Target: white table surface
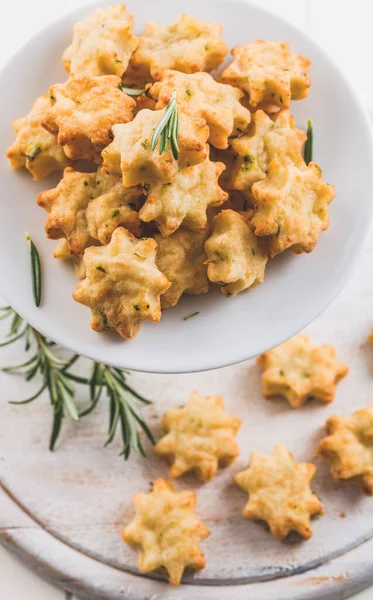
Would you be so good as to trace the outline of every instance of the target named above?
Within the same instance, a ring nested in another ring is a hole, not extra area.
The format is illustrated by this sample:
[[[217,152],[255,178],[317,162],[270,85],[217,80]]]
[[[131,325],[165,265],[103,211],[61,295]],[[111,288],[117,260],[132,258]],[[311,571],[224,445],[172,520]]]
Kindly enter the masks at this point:
[[[324,46],[337,62],[341,63],[354,82],[369,108],[373,108],[373,71],[371,61],[373,54],[373,43],[372,26],[373,4],[368,0],[305,0],[255,0],[259,5],[282,15],[310,34]],[[64,0],[58,3],[52,0],[14,0],[10,3],[3,0],[0,7],[0,68],[17,49],[38,30],[61,15],[76,7],[89,4],[90,0]],[[47,584],[20,564],[0,546],[0,600],[71,600],[71,596]],[[355,596],[353,600],[373,600],[373,587]],[[7,91],[1,90],[1,95]]]

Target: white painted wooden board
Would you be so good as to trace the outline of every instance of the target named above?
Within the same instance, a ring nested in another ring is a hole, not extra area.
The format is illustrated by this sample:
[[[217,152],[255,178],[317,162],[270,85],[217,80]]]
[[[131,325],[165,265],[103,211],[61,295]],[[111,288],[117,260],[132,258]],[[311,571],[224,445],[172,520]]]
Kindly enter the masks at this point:
[[[369,365],[370,360],[367,348],[359,349],[359,344],[365,337],[366,329],[373,325],[373,310],[370,309],[367,294],[371,295],[371,288],[363,290],[360,279],[369,278],[371,261],[366,257],[365,270],[360,269],[360,275],[355,276],[355,284],[351,284],[334,306],[309,330],[314,331],[319,340],[331,341],[336,340],[340,348],[348,348],[348,362],[353,363],[356,368],[355,379],[343,383],[344,391],[339,394],[337,400],[339,408],[350,406],[350,396],[356,396],[356,390],[360,388],[362,396],[361,400],[368,402],[372,383]],[[367,96],[371,97],[371,84],[366,75],[370,68],[369,52],[364,44],[370,44],[369,20],[367,13],[370,4],[361,0],[354,3],[353,17],[359,21],[360,27],[354,23],[357,39],[362,26],[367,22],[367,36],[360,42],[358,61],[360,61],[356,71],[353,58],[354,45],[351,41],[351,4],[342,0],[337,3],[332,0],[324,1],[316,0],[309,3],[309,13],[311,17],[312,34],[320,39],[322,43],[329,45],[331,51],[337,50],[341,57],[350,52],[350,57],[343,59],[347,69],[354,71],[362,91]],[[6,5],[6,18],[2,19],[0,25],[0,62],[34,31],[34,24],[38,27],[73,7],[77,6],[77,1],[67,0],[62,4],[52,3],[41,0],[36,0],[32,3],[18,2],[13,6]],[[226,380],[239,378],[239,386],[248,388],[254,376],[252,367],[245,365],[231,369],[228,374],[224,374],[225,370],[213,374],[193,376],[182,376],[176,379],[151,376],[136,376],[139,387],[144,384],[152,392],[161,395],[164,401],[170,400],[177,404],[185,399],[182,395],[191,389],[198,388],[201,392],[210,393],[220,392],[221,383]],[[342,597],[341,587],[346,587],[351,579],[351,573],[346,573],[345,563],[341,563],[341,568],[337,566],[338,561],[333,561],[330,567],[318,569],[311,577],[307,575],[294,577],[295,585],[290,589],[294,590],[308,586],[308,590],[316,589],[316,584],[326,585],[324,579],[329,577],[328,588],[336,590],[337,597]],[[261,0],[260,4],[276,10],[302,27],[306,24],[306,14],[304,2],[299,0],[287,0],[282,2],[267,0]],[[42,436],[47,436],[47,407],[39,408],[35,405],[30,413],[30,422],[26,424],[34,428],[40,433],[39,447],[43,442]],[[86,441],[92,436],[94,454],[90,457],[83,442],[81,456],[88,463],[84,467],[83,477],[87,476],[85,469],[91,469],[90,461],[95,462],[95,456],[100,457],[103,451],[98,446],[97,432],[94,428],[88,432]],[[13,538],[19,545],[23,544],[28,547],[30,553],[34,552],[38,540],[27,534],[34,528],[29,525],[22,529],[13,530]],[[364,557],[369,547],[367,545],[347,556],[352,574],[363,571],[366,563]],[[61,456],[64,461],[77,440],[73,428],[69,428],[56,457],[47,460],[59,461]],[[338,326],[337,330],[333,330],[333,326],[344,317],[349,317],[352,306],[359,313],[359,304],[363,291],[365,295],[364,316],[360,315],[358,321],[344,319],[347,323],[345,332]],[[256,386],[253,416],[259,411],[275,410],[272,414],[277,416],[273,420],[277,422],[287,415],[284,405],[269,409],[266,403],[262,406],[259,402],[259,398]],[[81,566],[83,570],[75,569],[75,576],[87,582],[92,574],[96,573],[95,564],[89,559],[83,560]],[[120,461],[111,449],[105,453],[105,468],[113,468],[113,475],[117,473],[119,478],[123,476],[123,468],[118,466]],[[316,412],[320,423],[330,411],[326,412],[324,408],[311,407],[304,410],[303,417],[308,421],[308,415],[316,420]],[[17,383],[5,384],[1,380],[0,385],[5,397],[13,390],[15,394],[20,394]],[[60,597],[59,592],[45,591],[44,584],[40,584],[40,600],[54,600],[52,593],[56,594],[56,599]],[[17,582],[9,590],[9,600],[17,599],[17,586],[21,583],[17,574]],[[83,535],[86,540],[95,536],[95,532],[90,527],[90,523],[86,521],[83,526],[89,530]],[[23,456],[28,456],[28,449],[27,444],[31,440],[33,444],[36,438],[32,438],[20,441],[23,451]],[[77,524],[63,523],[63,530],[80,529]],[[338,27],[330,28],[335,16],[338,3]],[[29,581],[26,576],[24,595],[27,589],[27,598],[31,597]],[[151,591],[158,590],[159,584],[152,584],[147,588]],[[226,388],[229,397],[234,391],[234,386]],[[67,469],[64,473],[64,478],[68,479],[71,469]],[[366,511],[367,521],[371,517],[369,507]],[[317,521],[321,531],[324,518]],[[23,19],[19,19],[20,4],[22,8]],[[100,423],[97,428],[103,433],[104,426]],[[349,44],[346,43],[346,33],[347,29],[349,33]],[[17,36],[11,35],[12,29],[17,31]],[[88,514],[92,521],[96,520],[94,515]],[[0,574],[3,562],[0,554]],[[259,587],[253,593],[262,594]],[[372,597],[371,592],[365,592],[366,597]],[[118,579],[113,574],[113,580],[117,585]],[[195,596],[195,588],[191,588],[190,592]],[[89,2],[78,0],[82,5]],[[45,547],[42,540],[40,551]],[[341,577],[347,583],[342,585]],[[22,463],[21,459],[17,464],[16,468]],[[319,594],[315,590],[314,598]],[[295,597],[289,594],[286,598]],[[74,536],[82,534],[78,531]],[[106,458],[107,453],[111,458]],[[105,544],[103,539],[100,544]],[[3,600],[8,600],[6,595]],[[72,489],[79,487],[74,485]],[[330,579],[330,575],[336,579]],[[162,592],[162,598],[166,597]],[[360,19],[358,12],[360,8]]]

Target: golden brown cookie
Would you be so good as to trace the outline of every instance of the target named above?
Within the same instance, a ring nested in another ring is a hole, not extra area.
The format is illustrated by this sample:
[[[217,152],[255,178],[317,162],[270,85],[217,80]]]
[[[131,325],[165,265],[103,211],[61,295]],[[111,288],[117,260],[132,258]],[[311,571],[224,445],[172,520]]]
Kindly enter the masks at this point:
[[[300,100],[306,97],[311,84],[308,74],[311,61],[303,56],[292,53],[287,42],[274,42],[259,40],[233,48],[232,53],[234,60],[224,71],[222,75],[222,81],[237,86],[248,93],[250,105],[253,109],[258,108],[268,111],[273,111],[277,108],[289,108],[291,100]]]
[[[292,115],[286,110],[281,110],[272,118],[260,109],[252,115],[252,120],[246,133],[240,137],[229,140],[233,153],[234,159],[230,173],[229,187],[235,189],[243,191],[249,196],[253,184],[266,178],[269,165],[272,160],[276,159],[283,164],[290,163],[302,169],[305,165],[302,154],[302,148],[307,136],[305,132],[295,127]]]
[[[206,143],[209,135],[209,130],[204,120],[191,118],[179,113],[179,123],[178,142],[180,150],[179,158],[175,159],[169,147],[160,155],[159,150],[159,141],[154,150],[151,150],[151,143],[153,132],[165,112],[145,109],[140,111],[132,122],[125,125],[113,125],[114,141],[101,153],[104,161],[103,168],[110,173],[122,173],[124,186],[129,186],[151,182],[167,183],[173,180],[180,169],[203,162],[208,156],[209,147]]]
[[[141,572],[146,573],[162,567],[166,570],[170,583],[175,586],[179,585],[185,568],[189,567],[197,570],[204,569],[206,562],[200,547],[200,542],[209,536],[210,532],[204,524],[197,520],[195,513],[197,501],[196,495],[192,491],[175,492],[172,484],[162,479],[156,479],[153,489],[149,494],[138,493],[133,496],[133,503],[136,511],[136,515],[123,532],[123,540],[133,547],[139,549],[139,568]]]
[[[73,28],[73,38],[72,43],[65,51],[63,55],[64,68],[69,72],[71,77],[84,76],[91,76],[116,75],[121,77],[127,68],[130,58],[138,44],[138,40],[132,31],[134,22],[133,16],[127,12],[125,4],[119,3],[108,7],[96,10],[88,17],[76,23]]]
[[[254,184],[251,189],[254,207],[254,215],[251,222],[256,236],[268,236],[268,251],[270,258],[289,248],[296,253],[313,251],[317,243],[319,234],[329,227],[328,206],[335,196],[334,187],[323,181],[321,170],[315,163],[311,163],[303,170],[290,164],[283,165],[275,158],[269,165],[267,178]]]
[[[217,82],[210,74],[203,72],[191,74],[186,74],[176,71],[166,71],[161,81],[151,86],[147,93],[157,101],[156,108],[161,109],[167,106],[172,96],[173,90],[176,90],[178,103],[181,112],[192,117],[205,118],[210,130],[209,142],[217,148],[224,149],[228,147],[228,138],[242,134],[246,130],[251,118],[251,114],[249,110],[243,107],[240,101],[244,94],[237,88]]]
[[[348,372],[348,367],[335,359],[335,349],[329,345],[313,346],[308,337],[304,335],[298,335],[275,348],[259,356],[256,363],[263,369],[262,380],[262,392],[265,397],[284,396],[292,407],[297,408],[304,405],[309,398],[316,398],[327,403],[333,402],[335,395],[336,385]]]
[[[366,495],[373,496],[373,405],[369,405],[362,409],[357,411],[350,417],[332,415],[326,422],[327,437],[322,439],[316,451],[321,457],[329,463],[332,475],[335,481],[339,483],[343,480],[347,480],[359,486]]]
[[[41,124],[46,112],[50,105],[49,97],[47,94],[38,98],[35,102],[29,114],[22,118],[17,119],[13,123],[13,128],[16,134],[16,140],[8,149],[6,155],[10,161],[12,168],[17,169],[24,167],[29,171],[35,180],[39,180],[47,176],[54,171],[59,170],[63,170],[69,163],[62,147],[58,144],[56,135],[47,131]]]
[[[42,124],[46,129],[57,136],[58,142],[64,149],[67,157],[73,160],[88,159],[97,163],[101,163],[101,151],[112,141],[112,125],[120,123],[126,123],[132,120],[136,102],[120,89],[121,79],[113,75],[97,77],[89,77],[83,76],[71,79],[64,83],[51,86],[50,91],[51,104],[45,115]]]
[[[113,232],[118,226],[123,226],[135,235],[141,236],[141,227],[139,218],[136,210],[142,197],[142,191],[140,187],[124,188],[120,175],[110,175],[101,171],[94,173],[82,173],[70,168],[66,168],[62,179],[56,188],[42,192],[38,197],[37,201],[49,214],[46,224],[46,234],[51,239],[67,238],[69,252],[75,256],[82,254],[87,246],[99,243],[105,244],[109,243]]]
[[[254,235],[250,226],[250,213],[239,213],[227,208],[213,218],[212,231],[205,244],[205,248],[208,259],[208,276],[209,280],[218,284],[226,297],[233,296],[247,288],[263,283],[266,263],[268,258],[265,241]]]
[[[159,269],[167,278],[171,282],[171,286],[161,297],[161,306],[165,309],[176,305],[183,293],[194,295],[202,294],[207,292],[209,288],[209,284],[207,276],[207,268],[205,263],[207,259],[204,249],[204,245],[208,231],[197,232],[188,230],[184,228],[180,228],[168,238],[161,235],[155,235],[154,237],[158,245],[156,262]]]
[[[161,233],[165,236],[170,235],[182,225],[191,230],[204,230],[207,226],[206,210],[210,207],[221,206],[229,195],[221,189],[218,183],[219,176],[226,167],[223,163],[213,162],[207,159],[198,165],[187,167],[179,171],[170,183],[151,182],[148,186],[148,196],[139,213],[140,220],[147,222],[155,221]]]
[[[250,459],[249,468],[235,475],[234,480],[240,487],[249,493],[249,499],[243,511],[243,516],[249,519],[256,519],[266,521],[273,536],[278,540],[284,539],[290,531],[296,531],[306,540],[312,536],[312,531],[310,527],[310,519],[312,515],[323,513],[323,505],[311,490],[309,485],[316,471],[316,467],[312,464],[306,463],[296,463],[291,453],[282,445],[278,444],[271,455],[267,455],[261,452],[252,452]]]
[[[166,70],[171,69],[187,73],[193,73],[199,71],[210,71],[218,67],[228,53],[227,45],[221,40],[222,26],[218,23],[199,20],[183,13],[172,25],[164,25],[153,23],[147,23],[142,37],[139,38],[139,45],[131,60],[131,71],[132,77],[145,78],[150,76],[156,80],[161,78]]]
[[[189,471],[194,471],[199,479],[205,482],[211,480],[216,474],[219,466],[226,466],[232,463],[239,454],[239,448],[234,438],[241,424],[241,420],[224,412],[223,400],[221,396],[209,396],[204,398],[194,391],[185,406],[167,411],[163,418],[163,425],[166,435],[153,447],[156,454],[172,457],[173,462],[169,472],[169,477],[178,477]]]
[[[140,329],[140,323],[145,320],[159,321],[161,316],[160,295],[170,287],[170,283],[167,279],[158,269],[155,263],[157,244],[153,239],[136,239],[133,235],[123,228],[116,228],[112,236],[111,242],[105,246],[86,248],[84,255],[84,262],[86,269],[87,276],[77,287],[73,295],[75,300],[91,308],[92,312],[91,328],[99,332],[112,328],[116,329],[120,335],[126,339],[135,337]]]

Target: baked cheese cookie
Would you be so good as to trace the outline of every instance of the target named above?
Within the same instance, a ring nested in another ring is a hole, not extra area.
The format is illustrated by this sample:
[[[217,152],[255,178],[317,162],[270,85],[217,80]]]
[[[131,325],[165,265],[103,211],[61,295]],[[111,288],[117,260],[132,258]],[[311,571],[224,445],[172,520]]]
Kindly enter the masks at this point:
[[[139,45],[131,60],[130,70],[133,77],[150,79],[149,74],[154,80],[161,79],[166,70],[174,70],[189,73],[200,71],[210,71],[218,67],[228,53],[227,45],[221,40],[222,26],[218,23],[199,20],[183,13],[172,25],[163,25],[150,22],[146,24],[143,36],[139,38]]]
[[[121,79],[113,74],[99,77],[91,77],[83,76],[68,80],[66,83],[53,85],[50,89],[51,104],[42,121],[42,125],[50,132],[57,135],[58,143],[63,147],[67,157],[73,160],[88,159],[99,164],[101,160],[101,152],[112,140],[112,125],[120,123],[126,123],[132,120],[136,102],[118,87],[121,83]]]
[[[163,418],[163,427],[167,434],[154,446],[154,452],[159,455],[172,456],[173,462],[169,472],[169,477],[178,477],[189,471],[194,471],[199,479],[205,482],[211,480],[216,474],[219,466],[226,466],[232,463],[239,454],[239,449],[234,439],[241,424],[241,420],[224,412],[223,400],[221,396],[209,396],[204,398],[194,391],[185,406],[167,411]]]
[[[312,531],[310,527],[310,519],[312,515],[323,513],[323,505],[311,490],[309,485],[317,469],[313,464],[305,463],[296,463],[293,457],[282,444],[278,444],[271,455],[267,455],[261,452],[253,452],[250,458],[249,469],[235,474],[234,481],[249,494],[249,499],[243,511],[243,516],[249,519],[262,520],[267,523],[272,534],[278,541],[284,539],[290,531],[296,531],[306,540],[312,536]]]
[[[69,163],[63,149],[58,143],[56,135],[47,131],[42,125],[45,114],[51,104],[47,94],[38,98],[35,102],[29,114],[24,117],[18,119],[13,122],[13,128],[16,134],[16,140],[8,149],[6,153],[13,169],[20,169],[24,167],[28,170],[36,181],[41,179],[47,176],[54,171],[63,170]]]
[[[334,400],[337,383],[348,374],[348,367],[336,361],[334,348],[329,345],[313,346],[307,335],[298,335],[275,348],[264,353],[257,358],[257,363],[263,369],[262,380],[262,392],[265,397],[284,396],[292,407],[297,408],[303,406],[309,398],[316,398],[326,403],[330,403]]]
[[[242,134],[246,130],[251,118],[251,113],[239,102],[244,94],[237,88],[217,82],[210,74],[203,72],[191,74],[186,74],[176,71],[166,71],[161,81],[151,86],[147,95],[157,100],[156,109],[161,109],[167,106],[172,96],[172,92],[176,89],[178,105],[183,113],[192,117],[205,118],[210,130],[209,142],[214,146],[220,149],[228,148],[228,138]]]
[[[55,188],[42,192],[37,199],[37,203],[49,213],[45,228],[47,235],[50,239],[67,238],[69,252],[74,256],[81,255],[88,246],[98,242],[105,244],[109,243],[113,232],[118,226],[123,226],[135,235],[141,236],[141,224],[136,209],[142,196],[142,191],[140,187],[124,188],[120,175],[110,175],[101,171],[94,173],[82,173],[70,168],[66,168],[62,179]]]
[[[157,244],[153,239],[137,239],[129,232],[123,228],[119,227],[113,233],[110,244],[103,246],[86,248],[84,255],[84,260],[87,276],[77,287],[73,295],[75,300],[91,308],[92,312],[91,328],[99,332],[112,328],[116,329],[119,334],[126,339],[135,337],[139,331],[141,321],[147,320],[159,322],[161,316],[160,297],[171,285],[167,278],[158,269],[155,263]]]
[[[175,176],[173,180],[168,183],[152,182],[148,184],[148,196],[139,213],[140,220],[147,222],[155,221],[161,233],[165,236],[170,235],[182,225],[190,230],[206,230],[207,222],[206,210],[210,207],[222,205],[229,195],[221,189],[218,183],[219,176],[226,167],[223,163],[213,162],[207,159],[199,164],[182,169]]]
[[[137,47],[139,41],[132,33],[134,21],[133,16],[127,12],[125,4],[120,3],[94,11],[92,15],[83,20],[76,23],[73,28],[73,38],[72,43],[65,51],[63,55],[63,62],[65,70],[69,72],[71,77],[86,76],[91,77],[95,76],[114,75],[121,77],[127,68],[130,58]]]
[[[159,154],[159,141],[154,150],[151,150],[151,143],[153,132],[165,111],[155,111],[144,109],[139,112],[131,123],[115,125],[113,126],[114,140],[102,153],[103,161],[103,167],[107,172],[122,174],[124,185],[128,187],[133,185],[142,184],[152,181],[159,183],[167,183],[173,180],[182,168],[195,165],[205,160],[208,156],[208,146],[206,142],[209,135],[209,129],[204,119],[191,118],[181,113],[179,117],[178,143],[180,150],[179,158],[175,160],[168,146],[163,153]]]
[[[209,280],[218,284],[226,297],[233,296],[248,288],[263,282],[266,263],[268,258],[265,241],[255,236],[250,226],[250,213],[239,213],[227,208],[213,218],[212,232],[205,244],[205,250],[208,257],[208,276]]]
[[[176,493],[172,484],[162,479],[156,479],[152,490],[149,494],[138,493],[133,496],[133,503],[136,511],[136,515],[123,532],[123,540],[133,547],[139,549],[139,568],[141,572],[146,573],[162,567],[166,570],[170,583],[175,586],[179,586],[185,568],[204,569],[206,562],[200,547],[201,541],[208,537],[210,533],[207,527],[196,518],[195,513],[197,499],[194,492],[188,491]]]
[[[229,187],[244,192],[249,196],[253,184],[266,178],[269,164],[274,158],[283,163],[290,163],[302,169],[305,165],[302,154],[302,148],[307,137],[306,133],[299,129],[295,128],[293,116],[286,110],[281,110],[272,118],[259,109],[252,116],[252,120],[246,133],[240,137],[229,140],[233,153],[234,159],[230,173]]]
[[[313,251],[317,243],[319,234],[329,227],[328,206],[335,196],[334,187],[324,182],[320,168],[315,163],[311,163],[302,170],[291,164],[283,164],[274,158],[269,165],[267,178],[254,184],[251,189],[255,211],[251,222],[256,236],[268,236],[268,251],[270,258],[289,248],[296,253]]]
[[[373,496],[373,405],[369,405],[349,417],[332,415],[326,422],[327,437],[321,440],[316,452],[329,463],[334,480],[339,483],[343,480],[347,480],[359,486],[366,495]]]
[[[155,235],[154,237],[158,245],[156,262],[159,269],[167,278],[171,283],[170,287],[161,297],[161,306],[165,309],[176,305],[183,293],[196,295],[208,292],[209,286],[206,263],[207,257],[205,253],[204,246],[207,235],[207,231],[191,231],[184,228],[179,228],[176,232],[167,237],[160,235]]]
[[[222,81],[240,88],[248,93],[250,106],[254,109],[259,108],[271,112],[277,108],[289,108],[291,100],[300,100],[306,98],[311,82],[308,76],[308,72],[311,61],[303,56],[290,52],[288,42],[276,42],[257,40],[248,44],[240,45],[231,50],[234,60],[222,73]]]

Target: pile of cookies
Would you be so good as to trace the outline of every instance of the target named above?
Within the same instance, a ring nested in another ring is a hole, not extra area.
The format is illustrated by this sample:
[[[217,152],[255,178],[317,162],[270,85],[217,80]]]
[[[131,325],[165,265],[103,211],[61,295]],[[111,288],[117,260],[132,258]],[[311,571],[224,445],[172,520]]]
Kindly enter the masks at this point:
[[[92,310],[91,327],[98,332],[114,328],[124,339],[135,337],[143,320],[160,321],[162,310],[176,305],[182,294],[206,294],[211,283],[218,285],[227,298],[263,282],[267,260],[288,249],[297,253],[313,251],[320,233],[328,227],[328,206],[334,196],[334,188],[323,181],[320,168],[314,163],[306,164],[303,155],[306,132],[296,128],[289,110],[291,101],[306,98],[311,83],[308,74],[311,61],[290,51],[287,43],[258,40],[232,49],[233,61],[218,75],[216,71],[229,52],[221,37],[222,25],[183,15],[170,25],[148,23],[140,38],[133,34],[134,21],[123,3],[98,10],[74,26],[72,42],[63,55],[63,64],[70,77],[66,82],[52,85],[47,93],[37,99],[29,115],[14,122],[16,140],[6,153],[14,169],[26,168],[37,181],[55,171],[64,171],[58,186],[41,193],[36,201],[48,212],[46,231],[48,238],[58,240],[55,257],[73,261],[80,281],[72,297]],[[171,136],[163,133],[153,145],[154,134],[175,98]]]
[[[123,532],[123,539],[132,546],[140,549],[139,568],[145,573],[162,566],[167,572],[171,583],[178,586],[185,567],[200,569],[205,566],[205,559],[200,546],[201,541],[209,535],[209,530],[195,517],[196,495],[189,491],[176,493],[171,483],[159,478],[150,494],[135,494],[133,499],[136,515]],[[323,504],[311,490],[310,483],[316,472],[316,466],[308,463],[298,463],[283,445],[278,444],[270,456],[260,452],[252,452],[247,470],[236,473],[233,478],[236,484],[250,495],[242,515],[249,519],[265,521],[276,540],[283,540],[292,530],[307,540],[312,536],[310,520],[313,515],[321,515],[324,510]],[[155,453],[171,460],[170,478],[178,477],[191,470],[201,482],[208,482],[216,475],[219,468],[229,466],[240,453],[235,438],[241,424],[240,419],[225,412],[221,396],[203,397],[194,392],[184,406],[169,410],[163,417],[164,435],[154,447]],[[304,334],[294,338],[258,357],[257,362],[262,370],[262,392],[264,397],[284,397],[293,408],[301,408],[309,399],[317,399],[328,404],[334,400],[337,383],[349,373],[347,366],[337,361],[334,348],[328,345],[314,346]],[[338,483],[347,480],[356,485],[367,495],[373,495],[373,404],[349,416],[331,416],[326,423],[326,435],[317,446],[316,453],[329,463],[333,479]]]

